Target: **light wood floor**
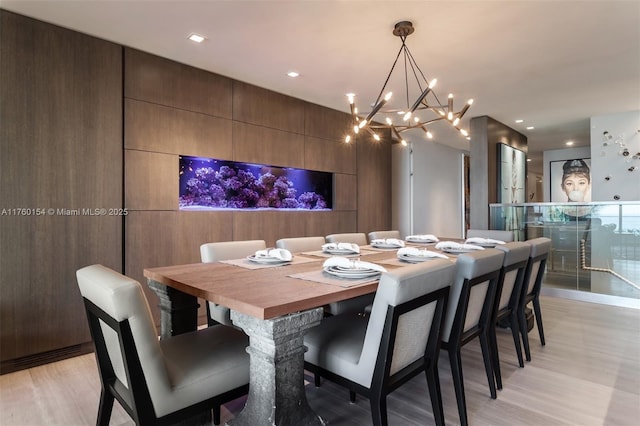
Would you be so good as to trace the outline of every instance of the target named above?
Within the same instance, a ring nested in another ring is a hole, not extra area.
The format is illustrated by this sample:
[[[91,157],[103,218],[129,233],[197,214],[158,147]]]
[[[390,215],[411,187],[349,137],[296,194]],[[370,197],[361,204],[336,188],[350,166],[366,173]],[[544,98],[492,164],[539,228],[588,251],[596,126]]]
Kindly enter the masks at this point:
[[[472,343],[463,348],[463,368],[470,424],[498,426],[529,425],[574,425],[578,426],[613,425],[628,426],[640,424],[640,311],[636,310],[542,296],[546,346],[541,347],[536,328],[531,332],[532,360],[524,369],[518,368],[510,332],[501,329],[498,335],[504,388],[495,400],[490,400],[479,345]],[[95,425],[99,392],[99,382],[94,358],[91,354],[31,369],[0,376],[0,426],[76,425]],[[350,404],[345,390],[325,381],[319,389],[308,383],[307,394],[310,405],[333,426],[371,425],[368,401],[359,397],[355,404]],[[421,374],[388,398],[390,425],[404,426],[434,424],[425,379]],[[447,353],[442,352],[439,369],[447,424],[459,423]],[[132,421],[116,402],[110,425],[132,425]],[[223,421],[230,419],[242,408],[244,402],[241,398],[223,407]]]

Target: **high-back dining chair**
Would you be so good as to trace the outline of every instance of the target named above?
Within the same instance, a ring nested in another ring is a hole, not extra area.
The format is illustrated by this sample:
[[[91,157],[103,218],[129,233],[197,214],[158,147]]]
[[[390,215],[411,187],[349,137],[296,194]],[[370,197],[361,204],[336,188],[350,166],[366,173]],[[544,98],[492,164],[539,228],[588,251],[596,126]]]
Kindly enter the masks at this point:
[[[84,302],[91,335],[95,344],[95,352],[102,387],[96,425],[108,425],[114,401],[118,400],[137,425],[173,424],[214,409],[214,424],[220,423],[220,405],[247,393],[249,378],[248,338],[245,334],[230,327],[211,327],[165,339],[159,340],[148,303],[138,282],[101,265],[91,265],[77,271],[77,280]]]
[[[331,303],[325,307],[325,312],[331,315],[337,315],[347,313],[352,313],[356,312],[360,313],[364,312],[365,308],[373,302],[374,294],[369,294],[345,300]],[[351,243],[363,246],[368,244],[366,235],[363,233],[342,233],[338,234],[331,234],[326,236],[326,242],[331,243]]]
[[[373,305],[371,315],[366,317],[355,314],[324,318],[320,325],[309,330],[303,341],[308,350],[305,354],[305,368],[348,388],[354,402],[356,392],[369,398],[374,425],[387,425],[386,396],[412,378],[425,371],[435,420],[438,425],[444,425],[444,418],[437,364],[440,344],[440,333],[449,290],[455,273],[455,266],[447,260],[436,260],[402,268],[382,274]]]
[[[507,242],[514,242],[514,235],[512,231],[498,230],[488,230],[472,229],[468,229],[467,232],[467,238],[479,237],[480,238],[488,238],[502,241]]]
[[[497,389],[502,389],[502,383],[496,332],[496,324],[503,319],[508,319],[520,368],[524,366],[519,334],[518,317],[518,306],[520,299],[522,286],[530,252],[530,246],[523,242],[512,242],[496,246],[496,249],[504,252],[504,258],[498,281],[491,325],[490,336],[494,358],[493,366],[496,379]]]
[[[539,297],[544,273],[548,256],[551,246],[551,241],[549,238],[541,237],[525,241],[531,248],[529,259],[524,278],[518,311],[519,326],[525,352],[526,360],[531,362],[531,357],[528,336],[528,330],[526,318],[526,307],[531,301],[533,304],[535,318],[541,343],[544,347],[545,341]]]
[[[276,247],[286,249],[293,253],[298,253],[308,251],[314,251],[321,250],[322,245],[325,244],[325,238],[321,236],[316,236],[312,237],[296,237],[286,238],[280,239],[276,241]]]
[[[246,240],[242,241],[231,241],[207,243],[200,246],[201,260],[204,263],[210,263],[225,260],[239,259],[253,254],[257,251],[266,249],[266,244],[264,240]],[[228,307],[207,301],[207,317],[209,326],[219,323],[225,325],[231,326],[230,311]]]
[[[494,376],[492,365],[492,354],[489,338],[495,294],[500,271],[505,253],[495,249],[485,249],[459,255],[456,262],[456,275],[447,307],[442,337],[442,347],[448,351],[461,425],[465,426],[468,424],[461,358],[461,347],[478,337],[480,341],[491,398],[496,399],[496,392]]]
[[[341,233],[337,234],[331,234],[326,236],[326,242],[331,243],[350,243],[357,244],[360,246],[367,245],[368,243],[366,235],[363,233]]]
[[[387,231],[373,231],[368,233],[368,237],[369,243],[376,239],[401,239],[400,231],[396,230],[389,230]]]

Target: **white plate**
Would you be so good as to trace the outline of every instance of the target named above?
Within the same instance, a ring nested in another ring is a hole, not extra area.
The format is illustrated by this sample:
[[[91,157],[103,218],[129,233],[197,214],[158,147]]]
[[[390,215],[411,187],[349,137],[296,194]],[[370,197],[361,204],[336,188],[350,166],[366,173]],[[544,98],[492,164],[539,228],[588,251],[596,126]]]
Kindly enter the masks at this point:
[[[276,258],[268,257],[257,257],[254,255],[251,255],[246,257],[249,261],[261,264],[282,264],[289,263],[292,261],[290,260],[284,260]]]
[[[381,274],[381,272],[373,270],[367,269],[342,269],[334,267],[325,267],[324,271],[332,275],[342,278],[358,279],[369,278],[377,276]]]
[[[405,255],[401,255],[397,257],[403,261],[411,263],[420,263],[429,260],[438,258],[436,257],[431,257],[415,256]]]
[[[372,247],[384,249],[396,249],[404,247],[396,244],[389,244],[385,243],[383,244],[372,244]]]
[[[479,246],[485,248],[495,248],[497,244],[498,243],[480,243],[470,242],[466,244],[471,244]]]
[[[359,253],[349,249],[324,249],[323,252],[328,254],[341,255],[358,255]]]
[[[428,239],[423,239],[411,238],[407,237],[406,240],[406,241],[414,243],[425,244],[432,244],[437,242],[439,241]]]
[[[478,251],[478,250],[471,249],[457,248],[443,248],[441,250],[447,253],[453,254],[457,254],[468,253]]]

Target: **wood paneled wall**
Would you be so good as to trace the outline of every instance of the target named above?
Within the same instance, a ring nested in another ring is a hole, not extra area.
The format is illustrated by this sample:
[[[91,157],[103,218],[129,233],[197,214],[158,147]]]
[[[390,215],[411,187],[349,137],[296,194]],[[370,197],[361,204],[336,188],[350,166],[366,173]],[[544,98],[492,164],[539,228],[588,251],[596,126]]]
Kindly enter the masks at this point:
[[[170,264],[200,262],[199,245],[209,241],[264,239],[271,247],[278,238],[312,235],[325,235],[336,232],[368,231],[389,228],[391,223],[390,188],[391,149],[389,141],[376,144],[366,139],[347,146],[343,141],[343,132],[349,125],[349,115],[265,89],[193,68],[135,50],[126,48],[124,56],[125,95],[125,200],[130,213],[126,220],[125,269],[127,274],[144,282],[143,268]],[[326,212],[270,211],[192,212],[178,210],[178,159],[181,154],[330,172],[334,173],[334,209]],[[198,82],[188,85],[189,78]],[[147,292],[152,300],[156,296]]]
[[[123,206],[122,121],[122,48],[114,44],[0,10],[0,208],[3,212],[0,218],[0,373],[20,368],[17,358],[27,366],[35,358],[46,359],[50,352],[90,341],[82,300],[76,283],[75,270],[90,264],[99,263],[122,271],[122,217],[117,210]],[[111,209],[112,215],[84,216],[82,209]],[[79,215],[65,215],[62,210],[72,212],[80,208]]]
[[[199,246],[204,242],[260,238],[272,246],[277,238],[390,228],[390,183],[391,149],[389,141],[378,144],[365,140],[347,145],[341,141],[350,121],[347,114],[35,20],[0,10],[0,209],[45,208],[41,216],[19,216],[9,213],[0,217],[0,373],[27,367],[86,350],[90,339],[74,271],[95,262],[124,272],[145,284],[142,270],[148,267],[199,261]],[[321,212],[249,211],[187,212],[178,210],[178,155],[190,155],[331,172],[334,176],[334,210]],[[56,209],[117,209],[125,207],[129,215],[79,216],[62,215]],[[151,306],[157,305],[155,295],[148,291]]]
[[[526,152],[528,151],[526,136],[488,116],[473,117],[470,122],[470,133],[472,133],[470,167],[470,229],[489,229],[489,204],[497,202],[497,169],[499,165],[497,161],[497,143],[503,143]]]

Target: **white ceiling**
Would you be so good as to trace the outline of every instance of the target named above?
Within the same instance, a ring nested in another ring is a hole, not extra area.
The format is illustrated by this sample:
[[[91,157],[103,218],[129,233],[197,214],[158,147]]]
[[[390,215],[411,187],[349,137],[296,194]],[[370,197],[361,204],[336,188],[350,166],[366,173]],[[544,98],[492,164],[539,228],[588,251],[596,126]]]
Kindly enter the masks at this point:
[[[468,128],[468,118],[487,114],[528,136],[532,169],[541,169],[542,150],[565,148],[564,141],[573,140],[576,147],[589,145],[589,117],[640,109],[640,1],[474,1],[256,0],[200,1],[104,0],[64,1],[0,0],[2,8],[155,54],[325,106],[348,112],[347,92],[356,92],[362,110],[376,98],[400,46],[400,39],[392,34],[393,25],[400,20],[411,20],[416,30],[406,41],[421,69],[430,78],[438,78],[436,92],[441,100],[453,91],[458,110],[469,97],[476,101],[463,120],[462,127]],[[448,132],[444,122],[432,127],[438,142],[468,149],[468,143],[455,132]],[[193,32],[205,35],[209,40],[199,45],[186,39]],[[287,78],[286,73],[293,69],[301,74],[297,79]],[[515,119],[525,119],[524,123],[516,124]],[[402,102],[394,93],[393,101]]]

